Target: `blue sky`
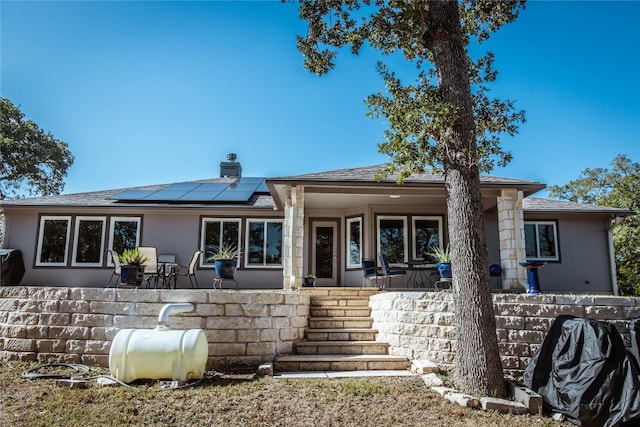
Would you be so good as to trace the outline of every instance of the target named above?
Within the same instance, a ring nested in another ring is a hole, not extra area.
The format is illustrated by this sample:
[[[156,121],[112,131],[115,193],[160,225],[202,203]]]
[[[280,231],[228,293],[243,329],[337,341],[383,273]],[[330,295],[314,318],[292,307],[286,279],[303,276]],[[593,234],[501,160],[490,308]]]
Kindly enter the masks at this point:
[[[65,193],[71,193],[218,177],[220,163],[230,151],[236,153],[246,176],[280,176],[384,163],[387,158],[376,151],[386,126],[383,120],[366,118],[365,97],[384,88],[374,69],[376,54],[366,50],[357,58],[346,51],[338,57],[336,68],[322,78],[305,71],[294,37],[307,31],[294,3],[231,1],[170,2],[0,1],[0,95],[19,105],[26,117],[67,143],[76,160],[66,179]],[[494,169],[493,175],[540,181],[549,185],[567,183],[588,167],[606,167],[618,153],[640,162],[640,1],[531,1],[516,22],[499,30],[485,46],[494,51],[499,76],[491,91],[494,96],[516,100],[517,108],[526,110],[527,120],[515,138],[504,137],[503,146],[515,155],[508,167]],[[409,67],[399,56],[383,58],[390,68],[401,72]],[[138,154],[131,169],[131,152]]]

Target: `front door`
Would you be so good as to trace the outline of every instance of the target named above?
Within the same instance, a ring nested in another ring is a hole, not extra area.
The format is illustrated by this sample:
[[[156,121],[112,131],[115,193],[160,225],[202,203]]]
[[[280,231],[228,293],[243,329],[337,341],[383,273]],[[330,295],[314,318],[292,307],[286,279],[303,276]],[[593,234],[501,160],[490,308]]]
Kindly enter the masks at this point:
[[[338,231],[338,221],[314,221],[312,225],[312,250],[310,264],[311,268],[310,272],[316,276],[316,286],[336,286],[338,283],[338,262],[339,258]]]

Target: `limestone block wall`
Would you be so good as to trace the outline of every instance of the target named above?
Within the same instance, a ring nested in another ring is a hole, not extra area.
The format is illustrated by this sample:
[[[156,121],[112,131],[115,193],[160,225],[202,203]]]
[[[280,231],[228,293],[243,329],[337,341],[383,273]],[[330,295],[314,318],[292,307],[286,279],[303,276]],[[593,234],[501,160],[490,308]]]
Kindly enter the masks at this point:
[[[259,292],[244,292],[203,290],[147,290],[50,287],[0,287],[0,360],[22,360],[42,363],[63,362],[107,367],[111,342],[120,329],[150,329],[156,326],[159,312],[165,304],[188,302],[195,306],[192,312],[169,316],[169,326],[174,329],[203,329],[208,340],[209,355],[207,368],[223,370],[257,366],[273,359],[278,355],[292,353],[293,343],[303,338],[309,312],[309,295],[281,291]]]
[[[555,318],[562,314],[611,322],[623,336],[626,344],[630,346],[629,321],[640,317],[640,298],[598,296],[505,294],[493,294],[497,326],[497,334],[504,372],[520,378],[531,358],[542,342]],[[390,354],[406,356],[411,359],[428,359],[445,369],[451,369],[455,362],[456,335],[452,292],[389,292],[373,295],[370,300],[373,320],[373,328],[379,331],[377,340],[390,343]]]

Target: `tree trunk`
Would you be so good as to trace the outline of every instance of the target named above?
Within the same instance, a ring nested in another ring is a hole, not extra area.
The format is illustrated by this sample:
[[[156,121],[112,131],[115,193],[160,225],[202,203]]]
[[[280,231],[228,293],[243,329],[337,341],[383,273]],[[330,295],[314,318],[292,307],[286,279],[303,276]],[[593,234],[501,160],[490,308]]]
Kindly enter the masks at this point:
[[[422,39],[434,56],[434,63],[438,72],[439,86],[443,100],[458,107],[456,118],[438,138],[438,143],[446,147],[443,162],[447,195],[448,225],[451,249],[457,337],[455,380],[456,386],[465,393],[502,396],[504,392],[504,382],[496,335],[496,327],[490,283],[479,173],[476,160],[475,122],[469,81],[467,52],[464,47],[457,1],[432,0],[428,2],[430,17],[429,26]]]

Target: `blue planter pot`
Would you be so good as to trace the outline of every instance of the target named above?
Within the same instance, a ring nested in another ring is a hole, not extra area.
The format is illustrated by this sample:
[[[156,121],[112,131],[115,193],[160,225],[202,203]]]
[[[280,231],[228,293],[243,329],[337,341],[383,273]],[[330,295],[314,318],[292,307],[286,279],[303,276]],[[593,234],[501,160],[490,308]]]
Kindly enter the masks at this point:
[[[144,277],[144,266],[140,265],[133,265],[125,264],[121,266],[121,283],[129,285],[138,285],[142,284]]]
[[[217,278],[226,279],[234,279],[235,272],[237,267],[237,262],[234,258],[233,260],[215,260],[215,269]]]
[[[446,279],[452,279],[451,263],[438,263],[437,268],[441,278]]]

